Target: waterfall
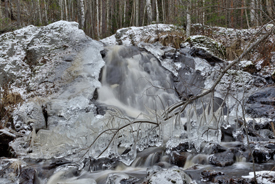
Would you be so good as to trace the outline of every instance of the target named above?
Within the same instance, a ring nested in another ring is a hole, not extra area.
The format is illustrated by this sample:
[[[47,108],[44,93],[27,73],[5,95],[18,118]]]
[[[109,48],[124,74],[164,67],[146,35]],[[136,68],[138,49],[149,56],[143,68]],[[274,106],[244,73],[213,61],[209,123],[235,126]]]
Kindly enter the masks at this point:
[[[177,96],[173,87],[172,74],[163,68],[154,56],[133,46],[113,46],[108,48],[108,52],[105,58],[106,65],[103,70],[102,77],[102,86],[99,90],[99,101],[111,106],[115,106],[126,112],[129,116],[136,117],[141,113],[145,113],[149,110],[154,111],[164,110],[168,106],[179,101]]]

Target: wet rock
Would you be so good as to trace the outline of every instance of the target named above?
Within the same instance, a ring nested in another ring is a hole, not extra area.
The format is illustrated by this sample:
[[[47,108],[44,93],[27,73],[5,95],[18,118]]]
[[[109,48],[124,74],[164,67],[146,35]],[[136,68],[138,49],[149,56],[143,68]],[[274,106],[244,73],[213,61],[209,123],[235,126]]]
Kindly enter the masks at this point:
[[[235,161],[235,154],[230,150],[225,152],[219,153],[217,153],[209,157],[209,162],[213,165],[224,167],[224,166],[228,166],[232,165]]]
[[[239,178],[235,178],[229,177],[222,175],[223,176],[218,176],[214,178],[212,182],[214,183],[225,184],[252,184],[253,182],[252,183],[250,179]]]
[[[228,149],[220,145],[215,143],[216,144],[212,143],[207,143],[204,147],[202,151],[202,153],[209,154],[213,154],[223,152],[227,150]]]
[[[109,174],[107,179],[106,184],[126,184],[141,183],[143,179],[139,179],[135,177],[127,175],[128,174],[122,173],[111,173],[113,174]]]
[[[172,149],[172,151],[181,152],[188,152],[186,151],[193,148],[193,146],[192,144],[190,149],[189,144],[188,142],[185,142],[178,145],[178,146]]]
[[[186,68],[195,69],[195,62],[194,58],[193,58],[189,56],[187,56],[183,54],[177,54],[174,60],[174,62],[179,62],[183,64],[183,68]]]
[[[104,59],[108,51],[107,49],[103,49],[105,50],[101,50],[100,53],[103,59]]]
[[[201,75],[201,71],[197,70],[197,72],[190,68],[184,67],[185,68],[180,68],[178,72],[178,77],[175,77],[174,80],[174,84],[176,91],[182,100],[183,99],[187,99],[193,96],[195,96],[201,93],[203,86],[204,88],[204,84],[205,78]]]
[[[258,71],[255,65],[256,64],[248,64],[250,65],[245,65],[247,66],[243,67],[243,70],[249,73],[253,74],[257,72]]]
[[[229,125],[231,126],[224,127],[222,126],[221,128],[222,136],[221,140],[224,142],[230,142],[235,140],[233,135],[233,131],[234,132],[236,128],[235,129],[235,125]]]
[[[180,54],[175,57],[174,61],[178,63],[181,63],[182,67],[177,71],[178,75],[174,77],[174,84],[176,91],[180,97],[182,99],[186,99],[190,97],[190,96],[194,96],[200,93],[202,88],[204,85],[205,78],[201,75],[201,71],[197,70],[195,70],[195,61],[192,57],[183,55],[184,54]]]
[[[95,171],[102,170],[111,169],[115,168],[118,164],[119,163],[119,159],[118,157],[114,157],[110,156],[109,158],[101,158],[97,159],[91,158],[86,158],[84,162],[84,166],[85,170],[91,171]]]
[[[48,166],[44,166],[43,169],[53,169],[59,166],[64,165],[70,163],[72,163],[64,158],[54,159],[54,157],[51,161],[51,162]]]
[[[275,87],[271,86],[273,87],[269,87],[261,89],[256,92],[250,96],[249,96],[247,101],[246,104],[246,112],[250,114],[253,117],[263,117],[274,118],[275,116]]]
[[[199,155],[195,155],[191,160],[191,162],[195,164],[204,165],[208,164],[208,155],[202,154],[197,154]]]
[[[259,132],[258,132],[260,136],[268,140],[270,139],[274,139],[275,137],[274,132],[271,131],[267,129],[261,129],[263,130],[259,130]]]
[[[184,167],[184,166],[189,155],[191,155],[190,153],[186,152],[182,152],[180,153],[173,151],[171,155],[171,164],[173,164],[179,167]]]
[[[269,152],[267,151],[269,150],[263,149],[255,149],[253,152],[253,156],[256,163],[264,163],[268,162],[271,158],[271,156]]]
[[[215,177],[217,176],[224,175],[224,174],[223,172],[213,171],[205,170],[201,172],[202,181],[207,182],[213,182],[215,181]]]
[[[174,168],[164,169],[159,168],[156,170],[152,170],[152,169],[147,171],[148,173],[148,175],[144,182],[146,184],[186,184],[194,184],[194,183],[190,177],[181,169],[176,167],[172,167]]]
[[[9,142],[13,141],[16,137],[16,135],[15,135],[11,133],[10,133],[8,129],[0,129],[0,141],[1,139],[0,146],[0,157],[10,157],[11,155],[11,153],[9,151]]]
[[[199,48],[197,48],[193,47],[191,51],[191,56],[195,57],[199,57],[206,60],[207,61],[208,61],[211,66],[213,66],[217,63],[224,63],[222,62],[224,61],[219,58],[211,54],[203,49]]]
[[[20,176],[19,183],[22,184],[38,184],[39,182],[36,174],[36,170],[32,168],[25,168],[21,171]]]

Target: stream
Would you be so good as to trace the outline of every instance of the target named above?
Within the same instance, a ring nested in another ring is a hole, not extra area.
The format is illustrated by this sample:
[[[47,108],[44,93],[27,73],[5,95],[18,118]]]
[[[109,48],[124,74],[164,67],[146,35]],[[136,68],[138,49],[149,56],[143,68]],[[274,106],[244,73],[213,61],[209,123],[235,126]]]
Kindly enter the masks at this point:
[[[236,67],[227,72],[213,92],[188,104],[184,103],[205,91],[212,86],[222,70],[228,63],[208,53],[207,58],[200,49],[186,45],[178,49],[156,43],[147,43],[141,42],[135,46],[131,45],[115,45],[99,42],[87,37],[74,23],[61,21],[42,28],[28,27],[13,33],[21,39],[32,31],[31,38],[15,43],[25,45],[28,52],[19,50],[31,59],[36,54],[41,57],[38,63],[25,71],[27,65],[19,57],[17,69],[12,71],[25,72],[27,76],[32,76],[27,85],[14,85],[13,90],[21,94],[25,101],[17,106],[13,114],[13,121],[17,137],[4,128],[2,133],[14,138],[9,143],[14,158],[0,157],[0,183],[69,184],[89,183],[93,184],[168,183],[252,183],[253,166],[258,173],[257,179],[259,183],[274,183],[275,149],[275,140],[273,120],[275,89],[270,81],[260,75],[253,75]],[[56,46],[52,50],[42,45],[46,43]],[[58,34],[60,39],[55,40]],[[40,62],[47,60],[46,64]],[[15,63],[10,61],[11,66]],[[47,35],[49,29],[51,34]]]

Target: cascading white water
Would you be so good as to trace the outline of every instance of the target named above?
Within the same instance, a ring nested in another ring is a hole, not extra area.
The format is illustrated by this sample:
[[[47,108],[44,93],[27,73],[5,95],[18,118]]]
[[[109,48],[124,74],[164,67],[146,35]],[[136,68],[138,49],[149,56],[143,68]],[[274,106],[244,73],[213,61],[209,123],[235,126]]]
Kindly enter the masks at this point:
[[[149,109],[155,111],[164,110],[164,108],[174,103],[179,101],[179,100],[174,90],[170,73],[160,66],[160,64],[156,58],[146,52],[139,51],[138,47],[113,46],[108,49],[109,50],[106,57],[105,56],[106,65],[103,71],[102,82],[102,86],[99,90],[99,101],[109,105],[115,106],[126,112],[129,116],[136,117],[141,113],[145,113]]]
[[[48,119],[58,118],[61,123],[52,130],[42,130],[32,136],[32,157],[50,157],[71,155],[73,159],[85,158],[89,156],[95,158],[99,156],[106,157],[109,155],[117,155],[124,164],[129,165],[137,158],[137,150],[141,151],[149,147],[158,146],[164,146],[169,149],[176,146],[182,142],[189,142],[197,145],[195,149],[199,150],[200,144],[207,139],[211,141],[218,142],[219,137],[215,134],[219,132],[219,128],[210,135],[213,128],[204,133],[210,127],[218,123],[213,121],[213,114],[205,113],[189,113],[197,109],[189,105],[183,113],[168,120],[164,120],[163,112],[168,106],[180,101],[174,89],[171,73],[163,68],[155,57],[147,52],[143,51],[136,47],[115,46],[109,47],[105,59],[106,64],[102,74],[102,85],[98,91],[99,97],[98,101],[105,104],[108,110],[104,116],[95,116],[93,112],[89,112],[77,109],[95,108],[93,104],[89,104],[88,99],[82,100],[81,96],[70,99],[74,104],[67,103],[61,106],[64,110],[59,109],[60,102],[56,100],[52,100],[49,104],[52,109],[53,115],[58,112],[58,117],[54,116]],[[89,62],[89,58],[81,53],[79,57],[82,64]],[[86,89],[85,84],[77,89],[82,92],[82,88]],[[81,107],[73,106],[77,102],[78,105],[85,101]],[[93,68],[91,67],[84,70],[88,73]],[[72,106],[72,110],[67,108],[66,104]],[[70,94],[70,89],[65,92]],[[214,141],[212,137],[218,137]],[[187,130],[183,127],[187,125]],[[87,78],[88,82],[89,83],[90,78]],[[184,119],[182,115],[186,115]]]
[[[102,86],[99,90],[99,101],[109,106],[118,108],[118,111],[122,111],[137,121],[142,118],[146,118],[154,122],[158,122],[160,126],[156,128],[149,123],[140,124],[136,126],[132,125],[121,130],[117,137],[117,144],[126,149],[132,150],[123,157],[124,162],[129,164],[134,160],[136,149],[142,150],[150,146],[158,146],[165,143],[168,148],[172,148],[182,142],[187,142],[192,143],[197,151],[200,151],[200,146],[202,142],[206,141],[218,143],[221,137],[219,119],[223,110],[222,108],[214,111],[211,104],[213,102],[210,100],[201,107],[202,113],[196,113],[198,106],[194,105],[189,105],[184,112],[186,118],[182,118],[181,114],[165,121],[160,114],[170,105],[180,101],[174,90],[173,83],[170,72],[166,71],[159,63],[157,59],[147,52],[141,51],[136,47],[113,46],[108,48],[107,54],[105,58],[106,64],[102,74]],[[111,113],[112,121],[116,123],[111,125],[119,128],[129,123],[125,120],[125,116],[120,113]],[[183,129],[186,123],[187,130]]]

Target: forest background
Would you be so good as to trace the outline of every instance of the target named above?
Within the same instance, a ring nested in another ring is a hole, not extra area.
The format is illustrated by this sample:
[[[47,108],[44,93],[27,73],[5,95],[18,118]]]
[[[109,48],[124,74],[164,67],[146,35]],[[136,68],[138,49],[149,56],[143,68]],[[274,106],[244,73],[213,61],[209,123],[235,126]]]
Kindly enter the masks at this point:
[[[220,26],[230,28],[251,28],[269,23],[274,18],[275,0],[1,0],[0,15],[0,33],[14,30],[24,26],[31,25],[42,26],[60,20],[75,21],[79,23],[79,27],[84,30],[87,35],[95,39],[103,38],[115,33],[117,29],[124,27],[135,26],[142,26],[154,23],[156,24],[160,23],[171,24],[181,26],[188,31],[188,24],[198,24],[208,26]]]

